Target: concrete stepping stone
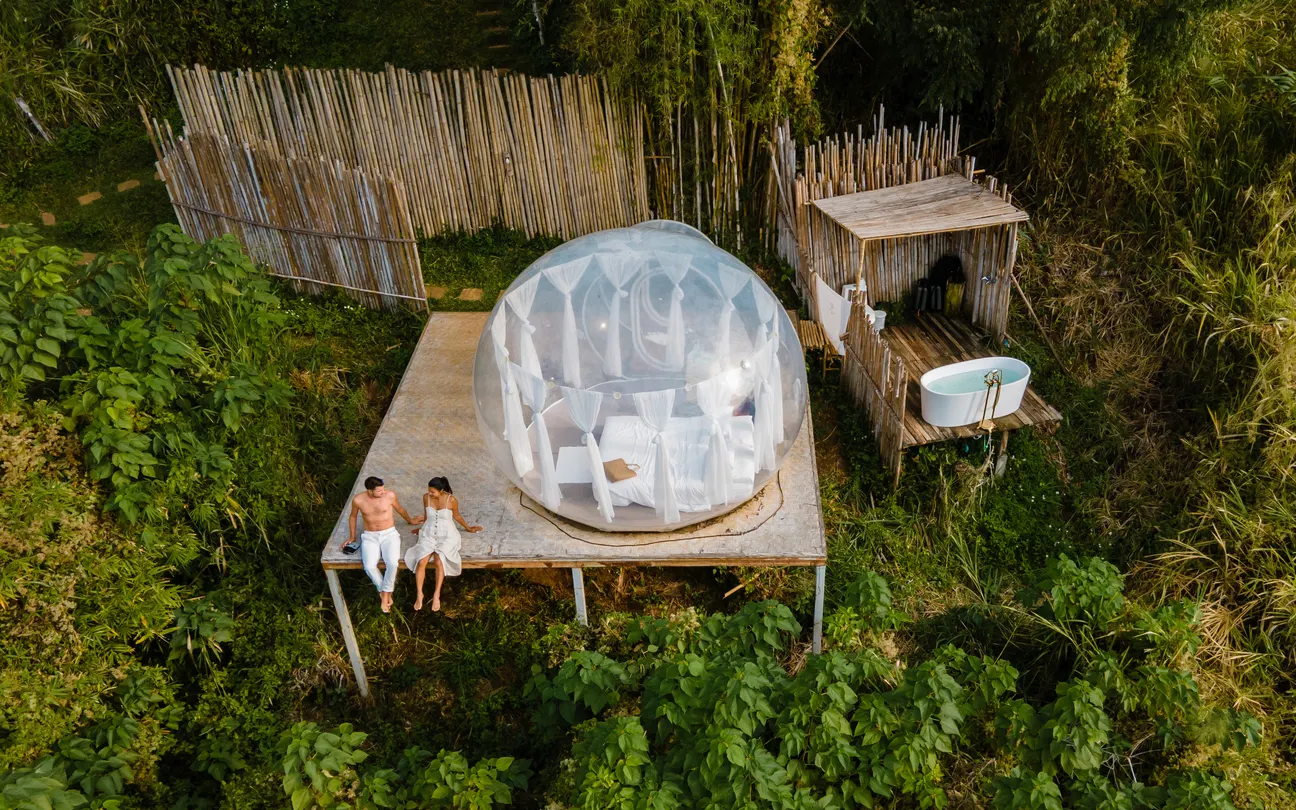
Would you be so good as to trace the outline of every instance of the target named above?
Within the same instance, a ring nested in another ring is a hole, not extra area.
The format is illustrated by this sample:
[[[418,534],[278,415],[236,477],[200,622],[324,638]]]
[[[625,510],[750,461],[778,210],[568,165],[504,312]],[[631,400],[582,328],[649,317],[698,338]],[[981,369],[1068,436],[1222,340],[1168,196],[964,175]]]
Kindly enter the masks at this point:
[[[479,301],[483,298],[484,292],[482,289],[476,288],[464,288],[459,295],[459,300],[464,301]]]
[[[94,191],[82,195],[77,198],[80,205],[84,206],[92,203],[102,198],[102,192]]]
[[[45,226],[52,226],[56,224],[56,218],[51,212],[41,212],[40,216],[42,224]]]
[[[137,179],[131,179],[117,184],[117,190],[119,193],[128,191],[139,187],[141,182]]]
[[[446,287],[425,285],[425,289],[428,299],[437,300],[441,299],[446,295],[447,291]]]

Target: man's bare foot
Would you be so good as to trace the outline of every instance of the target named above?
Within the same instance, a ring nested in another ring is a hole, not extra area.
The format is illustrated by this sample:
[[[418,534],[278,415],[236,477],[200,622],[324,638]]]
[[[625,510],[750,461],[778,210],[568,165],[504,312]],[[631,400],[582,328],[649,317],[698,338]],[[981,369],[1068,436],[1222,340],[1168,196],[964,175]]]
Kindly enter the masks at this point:
[[[440,601],[439,595],[434,595],[432,602],[431,609],[434,613],[435,612],[439,611],[441,606]]]
[[[414,610],[417,611],[421,610],[423,603],[423,596],[420,592],[417,597],[414,603]]]

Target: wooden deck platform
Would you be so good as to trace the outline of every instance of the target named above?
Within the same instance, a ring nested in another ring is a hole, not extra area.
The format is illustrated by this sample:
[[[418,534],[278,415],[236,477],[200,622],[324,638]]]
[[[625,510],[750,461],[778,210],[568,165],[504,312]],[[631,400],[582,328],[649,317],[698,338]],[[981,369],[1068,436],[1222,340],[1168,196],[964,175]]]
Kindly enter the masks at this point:
[[[427,480],[435,474],[449,477],[466,519],[485,527],[483,533],[462,535],[463,568],[643,566],[814,566],[826,563],[826,546],[809,414],[779,474],[753,499],[725,515],[671,532],[607,533],[591,530],[549,513],[524,494],[500,471],[481,437],[474,413],[472,379],[475,351],[489,313],[432,313],[351,492],[360,493],[365,476],[381,476],[413,515],[419,511]],[[360,557],[340,551],[348,536],[349,503],[343,508],[320,557],[325,569],[360,569]],[[405,549],[415,541],[411,529],[398,519]]]
[[[756,496],[723,516],[667,533],[605,533],[582,527],[547,512],[518,489],[497,467],[479,432],[473,404],[472,376],[476,347],[489,313],[432,312],[352,489],[357,495],[366,476],[379,475],[412,514],[418,514],[427,478],[445,474],[453,484],[465,519],[485,527],[481,533],[462,533],[462,568],[571,568],[577,622],[587,624],[582,568],[606,566],[815,566],[815,592],[812,652],[819,653],[827,556],[810,413],[777,475]],[[369,696],[367,675],[338,572],[362,568],[359,555],[347,555],[340,550],[348,537],[349,498],[320,557],[361,696]],[[415,541],[412,528],[398,519],[403,554]],[[361,586],[375,602],[371,584]]]
[[[926,312],[919,319],[898,325],[888,325],[881,333],[894,352],[903,359],[908,377],[905,404],[903,446],[908,447],[982,435],[975,426],[951,427],[934,427],[922,419],[919,379],[925,372],[937,367],[957,362],[996,355],[987,345],[989,339],[964,320]],[[1032,387],[1028,387],[1020,409],[1013,414],[994,420],[993,431],[1013,431],[1028,426],[1060,421],[1061,413],[1043,400]]]

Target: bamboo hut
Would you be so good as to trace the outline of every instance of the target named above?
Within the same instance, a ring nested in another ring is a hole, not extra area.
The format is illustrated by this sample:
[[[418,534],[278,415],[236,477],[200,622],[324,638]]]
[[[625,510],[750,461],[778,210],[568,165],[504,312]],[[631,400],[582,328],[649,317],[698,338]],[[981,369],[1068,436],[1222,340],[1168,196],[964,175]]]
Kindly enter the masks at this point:
[[[988,424],[936,428],[922,418],[919,378],[928,371],[951,363],[998,355],[1006,339],[1013,268],[1018,246],[1018,227],[1029,219],[999,184],[984,185],[956,172],[916,182],[815,200],[807,204],[805,256],[810,270],[807,287],[813,292],[817,278],[835,291],[854,283],[856,290],[846,337],[843,376],[847,388],[869,413],[884,461],[898,482],[904,448],[1000,431],[1001,448],[1013,429],[1060,420],[1060,413],[1028,387],[1019,409]],[[870,306],[886,301],[903,308],[940,258],[957,255],[965,273],[960,302],[949,302],[879,331],[864,317]]]

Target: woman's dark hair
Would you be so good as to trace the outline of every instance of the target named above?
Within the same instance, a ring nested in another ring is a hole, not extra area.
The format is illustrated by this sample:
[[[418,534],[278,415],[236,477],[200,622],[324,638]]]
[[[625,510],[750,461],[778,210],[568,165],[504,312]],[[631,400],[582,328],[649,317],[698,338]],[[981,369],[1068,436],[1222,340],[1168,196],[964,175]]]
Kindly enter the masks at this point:
[[[453,494],[450,484],[447,478],[443,476],[438,476],[429,480],[428,485],[429,488],[434,488],[448,494]]]

